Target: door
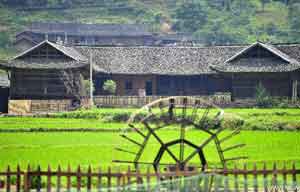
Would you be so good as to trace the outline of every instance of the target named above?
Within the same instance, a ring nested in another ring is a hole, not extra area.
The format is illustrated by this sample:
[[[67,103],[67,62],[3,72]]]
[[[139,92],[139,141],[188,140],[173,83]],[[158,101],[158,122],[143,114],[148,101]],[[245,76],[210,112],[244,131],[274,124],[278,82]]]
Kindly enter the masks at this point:
[[[9,88],[1,88],[0,86],[0,113],[8,113],[8,102],[9,92]]]
[[[152,81],[147,81],[146,84],[145,88],[146,86],[146,95],[152,95],[153,94],[152,87],[153,89],[152,85]]]

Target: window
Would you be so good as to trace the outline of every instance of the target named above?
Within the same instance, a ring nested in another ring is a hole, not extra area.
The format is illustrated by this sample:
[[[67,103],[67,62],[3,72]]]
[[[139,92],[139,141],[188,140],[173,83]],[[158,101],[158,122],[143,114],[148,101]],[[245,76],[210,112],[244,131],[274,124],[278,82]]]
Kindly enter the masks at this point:
[[[132,90],[133,88],[133,86],[132,81],[126,81],[125,84],[125,89],[128,90]]]

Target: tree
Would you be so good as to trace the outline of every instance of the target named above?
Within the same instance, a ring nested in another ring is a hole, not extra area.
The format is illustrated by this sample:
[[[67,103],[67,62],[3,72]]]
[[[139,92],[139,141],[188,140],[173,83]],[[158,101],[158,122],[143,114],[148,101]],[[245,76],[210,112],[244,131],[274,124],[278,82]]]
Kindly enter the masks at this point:
[[[116,85],[115,81],[111,80],[106,80],[103,85],[103,90],[106,91],[111,94],[115,94],[116,90]]]
[[[174,17],[176,20],[174,27],[175,30],[187,32],[195,32],[205,24],[207,20],[207,13],[204,6],[203,8],[200,2],[185,2],[187,3],[182,3],[175,11]]]
[[[269,0],[260,0],[262,5],[262,10],[264,13],[265,9],[265,5],[271,1]]]
[[[290,0],[289,5],[289,10],[288,17],[290,29],[290,34],[291,40],[295,42],[299,42],[300,40],[300,14],[299,16],[300,8],[300,2],[297,0]]]

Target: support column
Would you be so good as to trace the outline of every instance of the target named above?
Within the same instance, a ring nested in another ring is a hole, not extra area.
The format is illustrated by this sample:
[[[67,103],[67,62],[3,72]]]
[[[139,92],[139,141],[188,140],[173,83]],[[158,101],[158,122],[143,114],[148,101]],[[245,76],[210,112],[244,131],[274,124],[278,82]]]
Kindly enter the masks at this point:
[[[292,100],[295,101],[297,100],[298,96],[298,80],[294,79],[292,81]]]

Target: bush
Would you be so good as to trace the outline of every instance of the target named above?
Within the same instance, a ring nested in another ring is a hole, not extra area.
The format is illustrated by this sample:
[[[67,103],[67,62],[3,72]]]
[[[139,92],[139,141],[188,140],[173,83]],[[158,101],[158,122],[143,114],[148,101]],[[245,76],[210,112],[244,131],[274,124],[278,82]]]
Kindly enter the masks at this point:
[[[116,83],[112,80],[106,80],[103,85],[103,90],[106,91],[111,94],[115,94],[116,90]]]
[[[273,105],[273,101],[271,97],[270,98],[269,94],[265,88],[260,82],[259,84],[256,88],[255,98],[257,106],[260,107],[272,107]]]

